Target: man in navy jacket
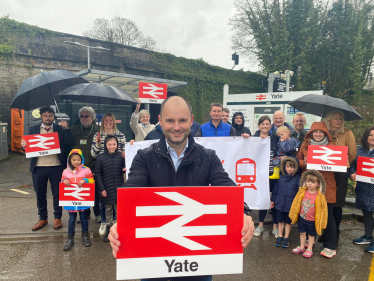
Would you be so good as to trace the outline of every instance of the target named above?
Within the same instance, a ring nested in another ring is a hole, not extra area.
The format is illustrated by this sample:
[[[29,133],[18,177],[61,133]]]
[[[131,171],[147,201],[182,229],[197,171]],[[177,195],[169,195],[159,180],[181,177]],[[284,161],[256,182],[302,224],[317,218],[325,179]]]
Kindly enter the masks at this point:
[[[39,220],[32,228],[33,231],[41,229],[44,226],[48,224],[47,195],[47,184],[49,179],[53,196],[54,218],[55,218],[53,228],[58,229],[62,227],[61,217],[62,215],[62,207],[59,206],[59,184],[63,170],[66,165],[68,151],[64,151],[65,145],[72,145],[74,140],[66,121],[61,121],[61,125],[54,124],[55,112],[50,106],[40,108],[40,112],[42,123],[29,128],[28,135],[53,133],[54,132],[58,133],[61,152],[60,154],[49,155],[37,157],[32,157],[30,163],[30,171],[32,175],[33,184],[37,199],[37,203]],[[27,146],[27,142],[23,138],[20,145],[24,148]]]
[[[213,186],[235,186],[235,184],[224,170],[220,161],[215,152],[195,143],[193,138],[190,133],[193,117],[190,104],[183,98],[178,96],[173,96],[168,98],[162,103],[159,118],[160,124],[163,129],[163,135],[159,142],[153,144],[148,148],[143,150],[139,150],[132,163],[131,169],[128,180],[123,187],[148,187],[171,186],[207,186],[210,184]],[[243,247],[247,246],[253,236],[254,228],[253,222],[251,217],[244,215],[244,225],[242,231],[241,243]],[[109,238],[113,251],[113,255],[116,257],[120,244],[118,240],[117,226],[116,224],[111,227]],[[196,281],[204,281],[211,280],[211,276],[190,276],[187,280]],[[162,278],[153,280],[176,280],[180,278],[185,281],[187,277],[179,277],[177,278]]]

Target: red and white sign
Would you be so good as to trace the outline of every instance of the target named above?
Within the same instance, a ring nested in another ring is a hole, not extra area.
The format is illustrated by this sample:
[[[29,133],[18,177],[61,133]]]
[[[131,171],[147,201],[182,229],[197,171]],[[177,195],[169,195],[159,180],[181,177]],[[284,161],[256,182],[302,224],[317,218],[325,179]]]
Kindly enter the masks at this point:
[[[86,183],[81,186],[83,187],[78,187],[78,184],[74,183],[71,183],[70,186],[66,186],[64,183],[59,183],[59,206],[94,206],[95,192],[95,184],[91,183]]]
[[[308,150],[307,169],[313,169],[325,171],[340,172],[347,172],[347,164],[348,146],[329,146],[309,145]]]
[[[27,135],[22,138],[27,142],[27,146],[25,148],[26,158],[37,157],[49,155],[57,154],[61,153],[58,134],[57,131],[53,133],[43,134]]]
[[[364,182],[374,184],[374,158],[365,157],[359,156],[357,160],[356,176],[356,180],[362,182]]]
[[[155,83],[149,83],[139,82],[139,99],[140,99],[142,103],[162,103],[167,97],[167,84]]]
[[[243,211],[244,191],[243,187],[159,187],[155,188],[132,188],[118,189],[118,214],[117,223],[119,238],[122,246],[117,255],[117,280],[204,275],[242,273],[243,267],[243,249],[240,242],[243,223]]]
[[[258,94],[260,95],[256,95],[256,100],[261,100],[259,101],[266,100],[267,96],[262,94]]]

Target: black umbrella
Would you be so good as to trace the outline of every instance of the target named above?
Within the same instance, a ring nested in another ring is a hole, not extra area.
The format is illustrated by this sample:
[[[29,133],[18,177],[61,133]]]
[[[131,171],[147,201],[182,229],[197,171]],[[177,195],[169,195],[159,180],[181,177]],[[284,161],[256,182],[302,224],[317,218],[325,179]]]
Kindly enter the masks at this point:
[[[334,111],[336,110],[340,111],[344,113],[345,120],[350,121],[363,119],[357,111],[353,108],[345,101],[341,99],[332,97],[325,95],[308,94],[304,96],[287,103],[296,109],[303,112],[313,114],[321,117],[325,117],[330,111]]]
[[[138,103],[133,97],[124,90],[116,87],[104,84],[98,83],[85,83],[72,86],[57,94],[56,97],[57,98],[64,100],[68,99],[69,100],[77,101],[85,103],[97,103],[99,106],[99,112],[100,110],[100,104],[123,105],[134,105]]]
[[[10,108],[15,108],[22,109],[28,111],[37,108],[50,105],[55,104],[58,111],[58,108],[54,98],[54,95],[67,88],[73,85],[81,83],[87,83],[87,81],[81,77],[69,71],[65,70],[54,70],[56,71],[43,72],[38,75],[29,78],[24,81],[20,87],[13,100],[11,104]]]

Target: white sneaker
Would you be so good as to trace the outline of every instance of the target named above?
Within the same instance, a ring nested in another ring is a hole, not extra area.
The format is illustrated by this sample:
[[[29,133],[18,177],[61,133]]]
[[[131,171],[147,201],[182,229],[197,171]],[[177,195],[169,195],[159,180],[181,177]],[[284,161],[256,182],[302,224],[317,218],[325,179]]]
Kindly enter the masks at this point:
[[[99,235],[103,236],[104,235],[106,234],[106,225],[107,227],[106,223],[101,223],[101,225],[99,231]]]
[[[273,229],[272,233],[275,237],[276,238],[280,237],[279,236],[279,232],[278,228],[274,229]]]
[[[260,236],[264,230],[264,228],[259,226],[255,229],[254,236]]]

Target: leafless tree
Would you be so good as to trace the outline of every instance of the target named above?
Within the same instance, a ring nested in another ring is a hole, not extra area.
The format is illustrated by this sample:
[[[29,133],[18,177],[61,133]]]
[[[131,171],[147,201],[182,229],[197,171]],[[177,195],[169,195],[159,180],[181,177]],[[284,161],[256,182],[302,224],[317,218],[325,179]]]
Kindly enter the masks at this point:
[[[134,22],[128,19],[121,17],[115,17],[110,20],[102,18],[98,18],[94,20],[94,25],[92,29],[84,32],[83,35],[89,37],[97,39],[121,44],[145,49],[150,50],[155,50],[156,44],[155,40],[148,36],[145,36]]]

